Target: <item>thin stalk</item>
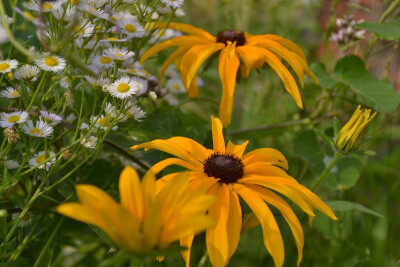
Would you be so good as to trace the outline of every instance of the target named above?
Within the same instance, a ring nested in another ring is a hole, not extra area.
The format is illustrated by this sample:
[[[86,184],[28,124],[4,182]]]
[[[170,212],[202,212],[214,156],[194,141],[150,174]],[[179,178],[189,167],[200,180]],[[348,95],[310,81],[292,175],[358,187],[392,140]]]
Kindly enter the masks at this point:
[[[34,102],[37,96],[39,91],[40,91],[41,87],[45,80],[46,74],[47,74],[45,71],[40,82],[37,88],[36,89],[31,101],[26,109],[26,112],[30,112],[29,111],[33,105]]]
[[[318,178],[314,183],[311,188],[312,191],[316,191],[315,190],[318,186],[323,180],[325,177],[336,164],[338,161],[340,157],[340,154],[338,153],[336,153],[333,160],[332,161],[329,165],[325,170]]]

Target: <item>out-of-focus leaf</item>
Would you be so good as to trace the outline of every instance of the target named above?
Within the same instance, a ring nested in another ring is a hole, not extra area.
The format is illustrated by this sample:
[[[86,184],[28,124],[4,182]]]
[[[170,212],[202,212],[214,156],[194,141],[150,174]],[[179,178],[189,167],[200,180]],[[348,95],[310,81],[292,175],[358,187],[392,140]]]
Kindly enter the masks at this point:
[[[380,39],[387,40],[400,40],[400,19],[394,19],[390,21],[382,23],[378,22],[365,22],[355,25],[355,28],[363,29],[371,32],[378,36]]]
[[[299,134],[293,142],[294,151],[298,155],[309,164],[310,168],[315,175],[322,173],[325,168],[323,161],[324,155],[322,151],[319,143],[313,130],[306,130]]]
[[[336,201],[326,201],[326,205],[327,204],[335,211],[344,211],[357,210],[374,216],[383,218],[383,216],[375,211],[365,207],[362,205],[361,204],[347,201],[338,200]]]
[[[335,72],[338,80],[351,88],[357,95],[361,97],[364,103],[379,112],[389,113],[395,111],[400,101],[400,97],[391,84],[387,81],[380,81],[367,70],[362,59],[354,55],[347,56],[339,60],[335,68]]]
[[[334,87],[337,83],[337,81],[331,77],[326,73],[325,66],[323,63],[315,63],[311,64],[310,68],[314,74],[315,74],[318,80],[320,85],[324,88],[330,88]]]
[[[329,187],[340,189],[346,189],[350,188],[354,186],[358,180],[361,174],[362,168],[362,163],[360,159],[356,158],[343,158],[338,161],[337,165],[336,165],[331,171],[324,180],[324,184]]]

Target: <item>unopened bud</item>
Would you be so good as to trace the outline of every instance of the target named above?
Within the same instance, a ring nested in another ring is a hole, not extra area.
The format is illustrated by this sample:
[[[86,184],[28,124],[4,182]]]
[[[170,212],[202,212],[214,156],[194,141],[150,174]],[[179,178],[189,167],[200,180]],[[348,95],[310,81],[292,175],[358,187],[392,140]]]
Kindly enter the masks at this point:
[[[152,91],[153,92],[149,92],[149,97],[154,103],[157,99],[157,94],[156,93]]]

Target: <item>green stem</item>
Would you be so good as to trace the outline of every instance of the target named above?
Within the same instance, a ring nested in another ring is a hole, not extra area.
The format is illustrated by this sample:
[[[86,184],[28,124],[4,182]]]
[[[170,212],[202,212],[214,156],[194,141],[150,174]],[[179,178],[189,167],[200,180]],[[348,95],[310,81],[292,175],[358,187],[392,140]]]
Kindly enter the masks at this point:
[[[323,180],[325,177],[336,164],[338,161],[340,157],[340,154],[338,153],[336,154],[335,154],[334,158],[327,168],[325,170],[318,178],[314,183],[311,188],[311,191],[315,191],[315,190],[318,186]]]
[[[46,73],[45,71],[40,82],[37,88],[36,89],[34,94],[30,103],[26,109],[26,112],[30,113],[29,112],[29,111],[33,105],[35,100],[37,96],[39,91],[40,91],[41,87],[45,80],[46,74]]]

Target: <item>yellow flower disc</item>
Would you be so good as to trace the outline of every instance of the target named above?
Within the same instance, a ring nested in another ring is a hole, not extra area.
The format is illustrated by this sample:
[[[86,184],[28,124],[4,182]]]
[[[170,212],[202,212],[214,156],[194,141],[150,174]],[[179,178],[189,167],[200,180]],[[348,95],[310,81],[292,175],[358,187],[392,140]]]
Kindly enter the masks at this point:
[[[51,4],[47,3],[43,3],[42,8],[44,11],[51,11],[53,7]]]
[[[20,95],[20,93],[18,91],[14,90],[10,95],[15,97]]]
[[[37,135],[42,134],[42,133],[41,129],[37,128],[34,128],[30,130],[30,133],[33,135]]]
[[[54,66],[58,65],[58,61],[55,57],[49,56],[51,57],[47,57],[44,61],[44,63],[48,66],[54,67]]]
[[[67,76],[65,76],[65,80],[67,83],[71,83],[71,79]]]
[[[78,34],[79,35],[83,35],[84,34],[84,30],[83,27],[78,25],[78,27],[77,25],[74,29],[74,33]]]
[[[15,123],[19,121],[20,119],[21,121],[21,117],[18,115],[13,115],[11,116],[6,120],[10,123]]]
[[[44,161],[45,159],[45,155],[44,154],[39,156],[36,158],[36,161],[38,164]]]
[[[117,91],[122,93],[127,92],[130,88],[130,86],[126,83],[120,83],[117,87]]]
[[[103,64],[109,64],[111,62],[111,58],[109,57],[104,56],[100,57],[99,61]]]
[[[124,28],[125,28],[125,30],[131,33],[135,33],[136,31],[136,27],[134,25],[130,24],[126,24]]]
[[[10,66],[8,63],[4,62],[2,63],[0,63],[0,71],[4,71],[8,69]]]
[[[103,126],[108,126],[106,125],[107,123],[106,118],[100,118],[97,122],[98,125]]]

